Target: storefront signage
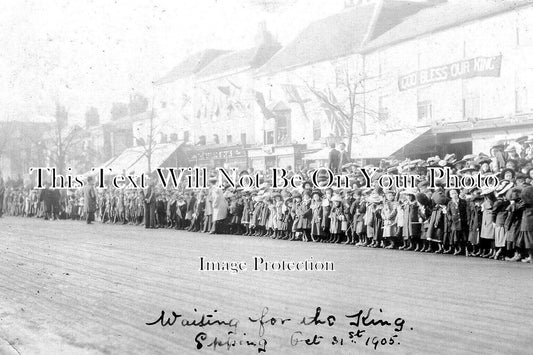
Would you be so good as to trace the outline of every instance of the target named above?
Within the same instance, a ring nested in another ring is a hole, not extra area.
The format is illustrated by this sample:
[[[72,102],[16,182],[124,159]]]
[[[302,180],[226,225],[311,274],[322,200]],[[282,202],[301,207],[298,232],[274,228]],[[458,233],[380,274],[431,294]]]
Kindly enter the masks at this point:
[[[245,152],[243,150],[239,149],[232,149],[230,150],[207,151],[201,152],[197,152],[191,157],[196,158],[197,158],[201,160],[218,159],[225,158],[223,159],[229,158],[240,157],[245,156]]]
[[[464,79],[476,77],[499,77],[501,68],[502,55],[489,57],[479,57],[461,61],[450,64],[434,67],[411,73],[407,75],[399,77],[398,83],[400,91],[403,91],[420,86],[427,85],[433,83],[459,79]]]

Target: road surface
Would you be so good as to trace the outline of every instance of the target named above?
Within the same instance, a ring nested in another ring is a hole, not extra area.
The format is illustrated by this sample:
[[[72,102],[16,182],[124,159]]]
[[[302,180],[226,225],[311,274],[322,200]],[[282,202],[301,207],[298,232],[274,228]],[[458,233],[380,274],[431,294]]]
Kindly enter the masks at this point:
[[[483,259],[361,248],[351,246],[282,241],[253,237],[202,234],[162,229],[148,230],[137,226],[96,224],[88,226],[81,222],[4,217],[0,219],[0,354],[200,354],[204,353],[253,354],[265,349],[267,354],[329,354],[333,353],[448,354],[531,354],[533,347],[533,265],[492,261]],[[255,256],[271,261],[331,261],[335,271],[255,271],[252,264]],[[247,270],[236,273],[225,271],[199,271],[201,256],[204,260],[247,262]]]

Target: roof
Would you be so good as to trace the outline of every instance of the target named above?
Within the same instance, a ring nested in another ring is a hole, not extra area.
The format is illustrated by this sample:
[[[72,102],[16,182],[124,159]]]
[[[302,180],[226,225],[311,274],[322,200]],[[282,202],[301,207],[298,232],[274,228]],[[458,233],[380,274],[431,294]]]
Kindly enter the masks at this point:
[[[362,50],[367,41],[384,32],[399,23],[402,19],[431,5],[431,2],[427,3],[404,0],[384,0],[381,4],[378,2],[370,3],[347,9],[341,12],[314,22],[302,31],[293,41],[288,44],[275,55],[260,70],[258,74],[271,74],[288,70],[298,67],[349,56]]]
[[[407,18],[399,24],[372,41],[368,43],[364,51],[367,52],[414,38],[425,34],[442,30],[475,20],[496,15],[502,13],[533,4],[533,0],[479,0],[475,1],[459,1],[447,2],[422,10]]]
[[[243,69],[243,70],[260,67],[272,57],[281,47],[278,43],[275,42],[271,43],[264,43],[256,47],[231,52],[227,54],[219,56],[197,74],[200,77],[206,77],[223,74],[232,71]]]
[[[228,51],[219,50],[213,49],[209,49],[196,53],[188,57],[171,70],[170,72],[163,77],[155,81],[155,85],[160,85],[170,83],[182,78],[192,75],[197,73],[219,56],[228,52]]]
[[[107,174],[122,174],[124,170],[127,173],[141,174],[147,172],[148,168],[148,160],[145,148],[141,146],[128,148],[116,157],[109,160],[102,165],[101,168],[110,168],[111,172],[106,171]],[[151,156],[151,168],[152,172],[156,169],[162,166],[165,161],[181,146],[181,143],[177,144],[173,143],[166,143],[164,144],[158,144],[153,148]]]
[[[260,69],[260,73],[274,73],[286,70],[294,67],[306,65],[322,61],[346,56],[355,52],[362,44],[369,31],[374,12],[376,9],[376,4],[369,4],[364,6],[349,9],[342,12],[325,18],[312,23],[305,29],[291,42],[284,47],[275,55]]]
[[[357,137],[352,148],[352,159],[388,158],[408,144],[412,142],[419,137],[427,133],[432,129],[428,126],[409,129],[411,130],[406,129],[384,132],[381,134],[370,134]]]

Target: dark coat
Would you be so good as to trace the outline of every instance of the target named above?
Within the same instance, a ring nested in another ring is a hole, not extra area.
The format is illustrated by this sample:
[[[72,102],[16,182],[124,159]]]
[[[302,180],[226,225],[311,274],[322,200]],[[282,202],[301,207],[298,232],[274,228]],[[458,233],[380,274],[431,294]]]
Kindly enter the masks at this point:
[[[319,236],[323,234],[322,223],[321,224],[323,211],[322,210],[321,202],[316,203],[314,201],[311,205],[312,213],[312,221],[311,234],[313,235],[317,235]]]
[[[403,224],[403,237],[416,237],[414,238],[420,237],[421,233],[422,222],[420,222],[419,217],[420,210],[418,205],[415,201],[415,203],[408,203],[404,205]]]
[[[328,168],[334,172],[337,172],[340,166],[341,157],[341,153],[337,150],[334,148],[329,152]]]
[[[533,205],[522,203],[520,207],[520,208],[523,212],[522,211],[522,216],[520,228],[520,231],[525,232],[533,232]]]
[[[347,151],[340,151],[339,154],[340,157],[339,162],[339,166],[341,169],[343,165],[350,163],[351,160],[349,155]]]
[[[41,191],[39,199],[40,202],[43,202],[44,206],[46,212],[50,212],[52,208],[53,200],[54,198],[51,190],[47,188],[46,188],[42,190]]]
[[[86,185],[84,188],[84,206],[85,212],[90,213],[92,213],[96,211],[96,193],[95,189],[93,185]]]
[[[507,218],[508,213],[507,208],[510,204],[510,202],[506,200],[497,200],[494,205],[492,211],[492,219],[494,223],[499,226],[503,226],[505,225],[505,221]]]
[[[452,231],[467,231],[468,229],[467,204],[465,200],[461,199],[460,198],[458,204],[456,204],[451,200],[448,202],[447,209],[448,218],[450,222],[450,226]]]

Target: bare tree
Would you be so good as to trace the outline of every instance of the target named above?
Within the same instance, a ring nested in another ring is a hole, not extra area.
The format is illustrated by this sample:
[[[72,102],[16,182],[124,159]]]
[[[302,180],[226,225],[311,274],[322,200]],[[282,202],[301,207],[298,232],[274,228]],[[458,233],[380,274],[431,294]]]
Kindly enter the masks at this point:
[[[4,121],[0,122],[0,159],[2,156],[7,150],[12,141],[12,136],[15,130],[15,126],[13,122],[9,121]]]
[[[329,122],[336,136],[348,138],[348,144],[347,151],[351,155],[352,145],[352,141],[355,131],[355,125],[359,126],[361,132],[365,133],[367,124],[366,119],[369,118],[376,121],[388,119],[377,111],[370,109],[365,103],[364,96],[379,89],[376,86],[371,89],[367,88],[369,80],[375,80],[357,72],[348,64],[343,66],[338,66],[336,73],[336,82],[334,86],[328,85],[318,88],[313,84],[306,80],[300,77],[300,79],[311,93],[317,98],[325,112]]]
[[[154,98],[152,98],[152,106],[150,112],[148,116],[148,131],[146,137],[135,137],[137,145],[143,147],[143,155],[139,159],[146,157],[147,159],[147,168],[149,173],[153,172],[152,171],[152,156],[157,145],[156,135],[158,131],[159,126],[155,124],[155,117],[156,115],[154,107]]]
[[[292,5],[297,1],[295,0],[250,0],[250,4],[255,7],[261,9],[259,10],[265,11],[269,13],[274,13],[278,12],[287,7]]]
[[[68,112],[66,108],[60,104],[56,104],[56,110],[53,123],[49,135],[45,141],[40,143],[41,148],[48,152],[52,163],[54,164],[59,174],[63,174],[69,158],[73,158],[75,156],[74,145],[80,142],[82,137],[83,129],[77,125],[68,127]]]

